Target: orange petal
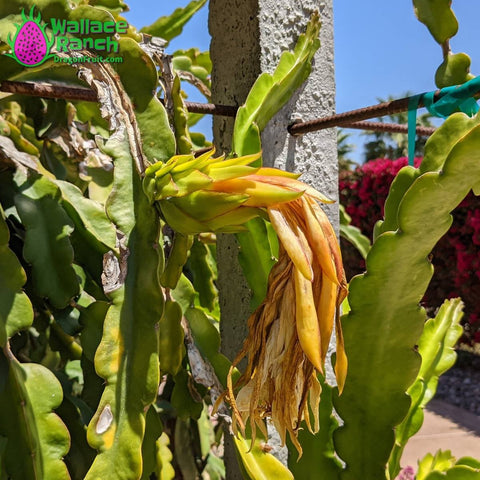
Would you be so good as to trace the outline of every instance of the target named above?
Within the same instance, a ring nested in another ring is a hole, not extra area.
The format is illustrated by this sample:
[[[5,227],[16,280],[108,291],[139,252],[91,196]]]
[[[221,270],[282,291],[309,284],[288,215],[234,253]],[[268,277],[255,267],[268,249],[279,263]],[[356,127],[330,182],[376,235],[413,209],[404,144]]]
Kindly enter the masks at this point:
[[[324,203],[334,203],[334,199],[333,201],[312,187],[298,180],[282,175],[262,175],[262,168],[257,173],[243,178],[249,178],[253,180],[269,183],[273,185],[281,185],[291,190],[304,193]]]
[[[266,207],[270,205],[290,202],[302,195],[302,192],[296,192],[276,185],[272,185],[268,183],[251,179],[252,175],[249,176],[214,182],[207,187],[209,191],[225,192],[249,195],[249,199],[245,204],[246,206],[259,207]]]
[[[284,177],[295,179],[299,178],[301,174],[297,174],[290,172],[274,168],[268,167],[261,167],[256,173],[256,175],[265,176],[271,176],[275,177],[279,176]]]
[[[296,324],[299,341],[303,351],[309,360],[318,371],[323,372],[321,357],[321,344],[320,333],[312,290],[312,283],[304,277],[302,273],[295,267],[294,272],[296,311]]]
[[[336,337],[336,352],[335,371],[339,392],[341,394],[344,387],[347,374],[348,364],[348,360],[345,352],[343,334],[341,325],[339,312],[337,312],[335,323]]]
[[[321,268],[329,279],[336,284],[339,284],[337,277],[335,264],[333,260],[329,243],[320,224],[317,219],[308,200],[304,200],[304,217],[307,228],[306,234],[316,259],[319,263]]]
[[[322,359],[325,359],[327,354],[330,340],[332,334],[336,309],[337,292],[338,288],[337,284],[332,282],[323,271],[322,276],[322,282],[320,296],[317,303],[317,314],[321,337],[321,341]]]
[[[339,293],[337,301],[337,306],[339,306],[347,294],[347,285],[340,248],[336,234],[325,213],[313,199],[306,198],[311,206],[314,213],[318,221],[321,226],[329,245],[333,260],[335,264],[336,274],[341,290]]]
[[[280,209],[276,207],[271,207],[267,209],[269,216],[271,222],[284,248],[296,267],[302,274],[305,278],[311,281],[313,278],[313,272],[307,253],[304,248],[296,233],[292,228]]]

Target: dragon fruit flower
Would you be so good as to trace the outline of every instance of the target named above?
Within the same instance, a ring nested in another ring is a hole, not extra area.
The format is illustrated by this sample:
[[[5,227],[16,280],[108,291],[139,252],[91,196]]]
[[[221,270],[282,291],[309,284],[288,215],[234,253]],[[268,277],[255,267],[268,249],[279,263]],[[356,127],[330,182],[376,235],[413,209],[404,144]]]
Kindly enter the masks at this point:
[[[192,155],[176,155],[165,163],[157,162],[146,169],[143,184],[144,192],[160,209],[166,222],[176,231],[188,236],[204,232],[240,232],[250,219],[260,216],[269,219],[279,238],[279,258],[269,274],[266,298],[248,320],[249,333],[227,376],[227,391],[217,400],[216,409],[224,398],[232,408],[232,430],[244,433],[248,419],[254,441],[257,427],[266,435],[263,419],[270,416],[284,445],[287,433],[300,454],[298,435],[302,419],[313,433],[320,429],[318,411],[321,389],[317,374],[323,371],[331,336],[335,326],[337,343],[335,369],[339,393],[343,390],[348,363],[344,347],[339,308],[347,293],[347,285],[338,241],[329,220],[317,202],[332,203],[324,195],[297,179],[298,175],[256,165],[261,153],[234,158],[214,157],[213,149],[196,158]],[[233,385],[234,367],[244,358],[248,359],[245,372]],[[309,420],[313,411],[313,423]]]
[[[55,39],[49,39],[45,31],[47,24],[42,24],[40,12],[36,18],[34,16],[34,7],[32,7],[27,18],[23,9],[21,14],[23,21],[21,25],[15,24],[17,31],[13,40],[9,34],[8,42],[12,50],[12,54],[6,54],[15,59],[24,66],[31,67],[39,65],[53,55],[49,53]]]

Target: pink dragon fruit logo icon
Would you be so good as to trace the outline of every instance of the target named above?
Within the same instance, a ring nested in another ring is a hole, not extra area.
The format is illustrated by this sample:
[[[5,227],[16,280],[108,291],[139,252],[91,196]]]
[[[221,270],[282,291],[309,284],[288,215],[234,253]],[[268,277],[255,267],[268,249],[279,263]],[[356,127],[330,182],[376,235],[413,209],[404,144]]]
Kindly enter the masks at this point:
[[[7,40],[12,49],[12,53],[7,55],[15,59],[21,64],[27,67],[32,67],[40,65],[54,55],[49,53],[54,42],[54,38],[49,39],[45,30],[48,24],[43,24],[40,12],[35,18],[34,15],[35,4],[31,9],[28,18],[23,9],[21,14],[23,21],[21,25],[15,24],[17,31],[12,41],[11,34]]]

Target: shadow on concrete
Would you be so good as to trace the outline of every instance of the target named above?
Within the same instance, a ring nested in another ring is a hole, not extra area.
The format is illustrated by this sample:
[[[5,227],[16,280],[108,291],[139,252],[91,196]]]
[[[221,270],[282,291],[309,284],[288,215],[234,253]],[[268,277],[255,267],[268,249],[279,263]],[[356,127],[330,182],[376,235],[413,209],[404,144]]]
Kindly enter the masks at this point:
[[[462,428],[480,436],[480,417],[470,412],[441,400],[433,399],[426,407],[427,410],[450,420]]]

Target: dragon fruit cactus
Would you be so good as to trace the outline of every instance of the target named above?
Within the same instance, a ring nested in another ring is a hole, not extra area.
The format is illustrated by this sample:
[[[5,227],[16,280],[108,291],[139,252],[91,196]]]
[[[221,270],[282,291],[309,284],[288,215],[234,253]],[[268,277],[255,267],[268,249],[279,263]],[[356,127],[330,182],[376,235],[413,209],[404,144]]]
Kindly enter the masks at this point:
[[[23,21],[21,25],[15,24],[17,31],[13,40],[9,34],[8,42],[12,50],[12,54],[6,54],[15,59],[24,66],[31,67],[39,65],[53,55],[49,53],[55,39],[49,39],[45,31],[47,24],[42,24],[40,12],[34,19],[34,7],[32,7],[28,18],[22,9],[22,17]]]

